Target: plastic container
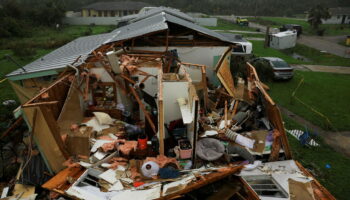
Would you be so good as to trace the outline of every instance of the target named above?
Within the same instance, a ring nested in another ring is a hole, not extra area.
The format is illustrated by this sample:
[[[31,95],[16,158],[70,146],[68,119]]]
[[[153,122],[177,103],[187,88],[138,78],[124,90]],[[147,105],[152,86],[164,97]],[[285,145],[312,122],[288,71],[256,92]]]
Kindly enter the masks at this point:
[[[186,139],[181,139],[183,140],[179,140],[178,142],[180,149],[179,147],[180,151],[179,149],[180,156],[180,159],[188,159],[192,157],[192,147],[190,141]]]

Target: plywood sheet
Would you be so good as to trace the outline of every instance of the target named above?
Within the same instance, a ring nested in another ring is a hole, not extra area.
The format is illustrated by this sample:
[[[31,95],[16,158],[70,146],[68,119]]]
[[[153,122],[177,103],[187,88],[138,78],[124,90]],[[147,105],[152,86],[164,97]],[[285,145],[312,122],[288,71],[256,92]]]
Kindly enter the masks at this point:
[[[29,100],[34,96],[37,91],[34,89],[25,88],[11,81],[9,81],[9,82],[14,90],[16,94],[19,99],[21,104],[23,104]]]
[[[59,147],[56,142],[51,131],[44,118],[44,116],[40,109],[31,107],[33,108],[23,108],[23,110],[29,123],[31,127],[33,127],[33,123],[34,109],[37,109],[37,116],[35,122],[35,130],[33,130],[34,134],[34,137],[35,141],[39,147],[39,149],[48,163],[51,170],[57,173],[58,172],[62,169],[63,169],[63,165],[62,164],[65,160],[65,158]]]
[[[219,63],[217,74],[218,77],[220,81],[224,87],[228,92],[232,97],[234,94],[235,89],[234,86],[234,81],[231,73],[230,66],[230,54],[226,54]]]
[[[289,185],[289,189],[290,197],[291,200],[315,200],[313,189],[311,183],[312,182],[305,182],[307,183],[297,181],[292,179],[289,179],[288,181]]]
[[[61,112],[59,117],[57,121],[57,123],[60,129],[61,133],[62,134],[67,133],[69,130],[72,123],[81,123],[83,119],[83,110],[81,104],[80,105],[79,93],[76,88],[77,84],[75,80],[71,85]]]

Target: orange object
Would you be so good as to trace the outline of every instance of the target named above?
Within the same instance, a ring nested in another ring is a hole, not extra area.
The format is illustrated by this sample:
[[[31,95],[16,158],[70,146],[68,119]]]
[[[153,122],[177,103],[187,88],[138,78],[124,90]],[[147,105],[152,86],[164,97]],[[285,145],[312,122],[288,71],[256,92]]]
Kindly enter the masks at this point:
[[[134,187],[138,187],[144,185],[146,183],[142,182],[135,182],[137,181],[133,182]]]
[[[144,150],[147,149],[147,143],[148,139],[146,135],[146,138],[142,139],[143,138],[138,138],[138,147],[140,150]]]

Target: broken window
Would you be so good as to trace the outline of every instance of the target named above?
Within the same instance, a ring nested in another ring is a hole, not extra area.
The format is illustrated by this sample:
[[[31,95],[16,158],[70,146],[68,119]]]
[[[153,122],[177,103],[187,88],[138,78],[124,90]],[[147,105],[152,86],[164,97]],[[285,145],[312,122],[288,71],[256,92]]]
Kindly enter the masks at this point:
[[[256,176],[249,176],[243,177],[244,179],[256,193],[260,196],[270,197],[287,198],[288,194],[281,188],[277,182],[272,176],[266,175],[258,175]]]

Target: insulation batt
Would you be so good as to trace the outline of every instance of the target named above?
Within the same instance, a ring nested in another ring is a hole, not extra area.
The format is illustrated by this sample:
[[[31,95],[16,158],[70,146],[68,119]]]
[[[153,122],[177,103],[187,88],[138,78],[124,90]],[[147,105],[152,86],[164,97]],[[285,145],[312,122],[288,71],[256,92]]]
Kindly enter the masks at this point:
[[[169,158],[163,155],[159,155],[155,158],[156,157],[147,157],[145,160],[145,162],[152,161],[158,164],[160,168],[163,168],[166,164],[171,163],[177,164],[176,165],[179,169],[180,167],[176,159],[177,158]]]

